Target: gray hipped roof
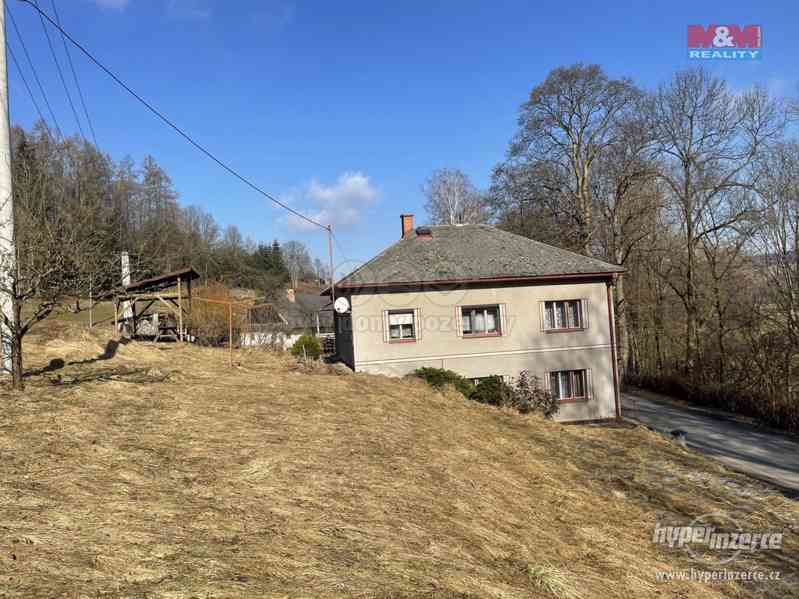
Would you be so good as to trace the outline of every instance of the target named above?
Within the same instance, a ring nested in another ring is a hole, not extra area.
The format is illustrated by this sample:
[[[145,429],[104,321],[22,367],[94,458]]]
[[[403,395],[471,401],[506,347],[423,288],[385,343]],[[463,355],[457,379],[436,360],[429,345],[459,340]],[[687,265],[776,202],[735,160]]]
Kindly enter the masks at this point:
[[[517,279],[570,277],[582,275],[607,276],[625,271],[621,267],[507,232],[490,225],[439,225],[426,227],[433,236],[419,235],[415,232],[393,244],[374,258],[339,281],[336,287],[361,287],[425,283],[470,282]]]

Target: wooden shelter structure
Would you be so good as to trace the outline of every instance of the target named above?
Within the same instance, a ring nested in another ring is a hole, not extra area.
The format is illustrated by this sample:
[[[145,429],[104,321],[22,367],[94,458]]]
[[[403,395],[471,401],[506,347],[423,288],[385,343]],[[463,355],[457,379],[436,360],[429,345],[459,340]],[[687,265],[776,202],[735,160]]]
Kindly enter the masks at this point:
[[[137,281],[125,286],[124,292],[117,295],[114,300],[114,316],[115,330],[120,331],[120,306],[126,302],[129,307],[129,314],[133,315],[126,319],[131,336],[143,335],[152,336],[157,341],[163,338],[171,338],[182,341],[187,337],[187,331],[184,325],[191,312],[192,294],[191,289],[192,281],[201,277],[193,268],[189,267],[180,270]],[[158,306],[161,310],[153,310],[153,306]]]

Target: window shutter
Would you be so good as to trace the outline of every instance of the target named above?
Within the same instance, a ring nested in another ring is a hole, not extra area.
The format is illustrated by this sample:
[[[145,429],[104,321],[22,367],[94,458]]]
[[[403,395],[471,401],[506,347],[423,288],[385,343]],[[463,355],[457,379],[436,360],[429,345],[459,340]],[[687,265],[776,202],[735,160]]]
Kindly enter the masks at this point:
[[[383,341],[387,343],[389,340],[389,312],[384,310],[383,315]]]
[[[589,400],[593,399],[593,382],[591,369],[586,369],[586,395]]]
[[[416,341],[421,340],[422,336],[422,326],[421,313],[420,309],[414,309],[413,313],[414,325],[414,330]]]
[[[393,313],[389,313],[389,325],[406,325],[413,324],[413,320],[415,315],[415,311],[413,312]]]
[[[507,319],[506,315],[507,311],[507,304],[499,304],[499,311],[500,323],[499,321],[500,329],[500,335],[503,336],[507,335]]]
[[[588,299],[581,299],[582,320],[583,320],[582,324],[582,328],[587,329],[589,328],[589,316]]]
[[[458,337],[463,337],[462,322],[461,306],[455,306],[455,325],[456,333]]]

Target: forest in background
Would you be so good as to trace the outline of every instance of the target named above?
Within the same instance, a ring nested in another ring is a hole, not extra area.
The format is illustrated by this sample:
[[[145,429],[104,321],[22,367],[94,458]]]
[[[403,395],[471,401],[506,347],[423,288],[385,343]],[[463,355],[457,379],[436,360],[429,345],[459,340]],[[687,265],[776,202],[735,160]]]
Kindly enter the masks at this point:
[[[205,281],[254,289],[268,297],[287,285],[297,286],[303,281],[317,286],[329,276],[319,259],[313,260],[304,244],[298,241],[259,243],[244,238],[235,224],[222,228],[209,213],[194,205],[182,205],[168,173],[149,154],[137,165],[130,157],[117,162],[77,136],[56,141],[44,124],[36,124],[30,132],[16,126],[12,131],[12,150],[18,243],[34,242],[30,233],[43,227],[62,241],[66,230],[70,230],[75,268],[80,271],[74,295],[87,295],[84,280],[93,277],[95,295],[101,296],[119,285],[120,268],[112,266],[111,262],[119,263],[119,254],[124,250],[132,255],[132,278],[136,280],[192,265]],[[37,239],[29,250],[40,250],[47,245]]]

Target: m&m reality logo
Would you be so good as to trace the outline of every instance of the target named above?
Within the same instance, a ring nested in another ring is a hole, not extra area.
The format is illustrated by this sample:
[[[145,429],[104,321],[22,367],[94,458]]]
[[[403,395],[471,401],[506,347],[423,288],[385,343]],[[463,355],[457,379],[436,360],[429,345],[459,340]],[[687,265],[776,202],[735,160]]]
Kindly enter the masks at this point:
[[[688,54],[690,59],[709,60],[758,60],[762,58],[762,28],[758,25],[747,25],[742,27],[737,25],[688,25]]]

